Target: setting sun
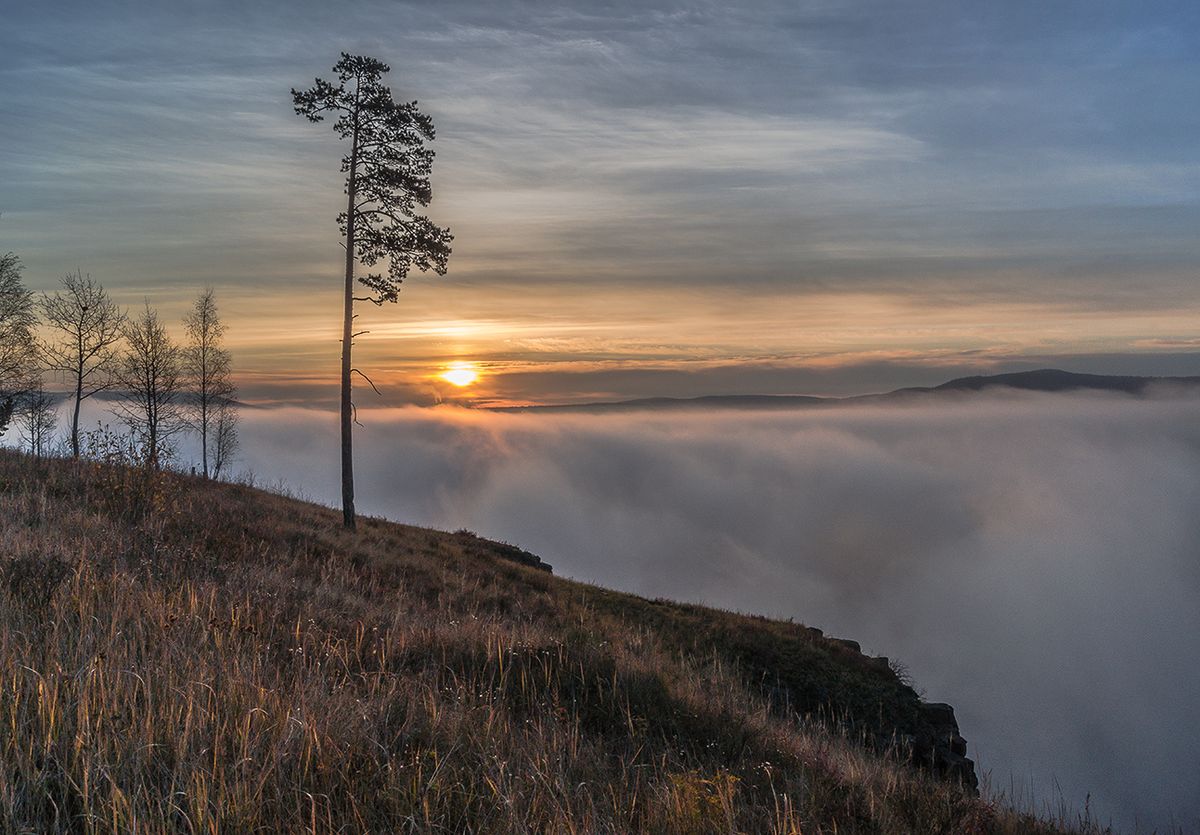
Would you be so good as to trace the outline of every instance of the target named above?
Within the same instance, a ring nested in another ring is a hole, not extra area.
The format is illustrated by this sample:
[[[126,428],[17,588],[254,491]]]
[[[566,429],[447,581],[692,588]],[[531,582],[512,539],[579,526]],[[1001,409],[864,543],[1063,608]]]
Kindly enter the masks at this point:
[[[475,383],[478,379],[478,373],[472,363],[466,362],[455,362],[450,365],[449,369],[442,373],[440,377],[454,385],[460,387],[464,387]]]

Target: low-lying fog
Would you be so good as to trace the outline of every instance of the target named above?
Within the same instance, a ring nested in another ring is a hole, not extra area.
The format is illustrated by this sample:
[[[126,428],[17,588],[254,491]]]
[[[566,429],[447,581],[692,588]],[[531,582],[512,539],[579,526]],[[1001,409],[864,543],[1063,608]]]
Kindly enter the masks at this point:
[[[1200,829],[1200,399],[1013,394],[802,411],[629,414],[495,414],[453,409],[363,410],[356,457],[360,512],[447,529],[467,528],[529,548],[554,565],[555,573],[639,593],[796,618],[903,662],[928,699],[953,703],[974,756],[997,790],[1012,791],[1025,803],[1066,802],[1081,809],[1089,792],[1093,811],[1127,829],[1174,823]],[[243,413],[243,467],[264,484],[279,482],[316,500],[337,504],[336,415],[282,408]]]

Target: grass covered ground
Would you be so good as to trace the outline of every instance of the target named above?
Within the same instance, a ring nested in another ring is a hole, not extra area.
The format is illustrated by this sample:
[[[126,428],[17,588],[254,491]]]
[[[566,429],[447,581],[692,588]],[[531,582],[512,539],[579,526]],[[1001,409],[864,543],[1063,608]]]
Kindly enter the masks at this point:
[[[874,833],[1095,832],[1087,822],[1035,819],[908,765],[904,751],[888,751],[887,740],[910,738],[921,720],[918,696],[888,668],[802,625],[635,597],[565,580],[509,559],[514,549],[476,538],[366,519],[357,534],[346,534],[335,511],[250,488],[88,462],[46,461],[2,451],[0,466],[0,832]]]

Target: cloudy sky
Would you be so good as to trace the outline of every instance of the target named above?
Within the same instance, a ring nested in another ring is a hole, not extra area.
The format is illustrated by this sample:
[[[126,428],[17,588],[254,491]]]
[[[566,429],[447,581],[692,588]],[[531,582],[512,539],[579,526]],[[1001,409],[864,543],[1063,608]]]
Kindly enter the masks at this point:
[[[1200,6],[1182,2],[828,2],[437,2],[104,2],[8,4],[0,36],[0,248],[20,254],[31,287],[49,290],[63,273],[81,267],[131,306],[146,298],[173,317],[204,284],[216,287],[248,398],[298,402],[328,397],[338,354],[340,146],[330,130],[294,116],[288,91],[326,75],[343,49],[388,61],[397,98],[419,99],[439,129],[431,217],[457,235],[448,277],[412,277],[396,306],[363,311],[362,364],[385,386],[384,404],[451,398],[519,402],[736,392],[843,394],[940,381],[955,374],[1053,365],[1091,371],[1199,374],[1200,252]],[[459,392],[436,377],[452,361],[473,362],[484,373],[478,385]]]

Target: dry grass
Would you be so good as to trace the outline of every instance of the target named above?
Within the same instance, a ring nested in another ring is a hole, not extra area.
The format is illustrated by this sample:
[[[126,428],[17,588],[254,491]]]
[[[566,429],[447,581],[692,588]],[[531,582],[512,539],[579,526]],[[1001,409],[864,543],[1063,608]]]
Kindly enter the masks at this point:
[[[903,732],[916,697],[901,681],[802,626],[637,598],[566,581],[497,557],[485,540],[367,520],[357,535],[344,534],[334,511],[250,489],[91,463],[40,461],[3,451],[0,467],[0,832],[859,833],[930,833],[1095,831],[1034,820],[933,780],[879,750],[888,729]],[[849,731],[832,731],[815,716],[838,716]]]

